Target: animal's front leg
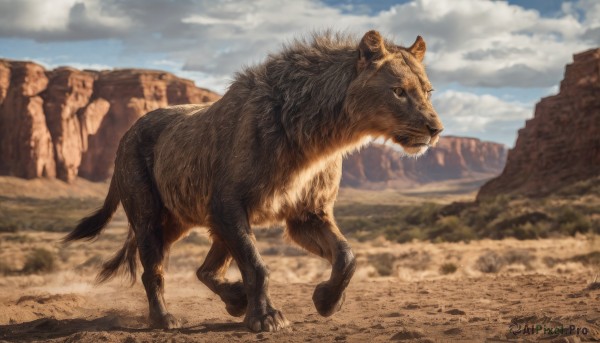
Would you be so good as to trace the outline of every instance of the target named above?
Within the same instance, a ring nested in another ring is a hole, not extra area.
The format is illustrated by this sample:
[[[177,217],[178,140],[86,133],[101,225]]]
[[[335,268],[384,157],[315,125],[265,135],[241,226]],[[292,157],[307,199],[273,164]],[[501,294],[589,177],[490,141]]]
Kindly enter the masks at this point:
[[[247,305],[247,300],[245,288],[241,281],[233,282],[229,282],[223,277],[230,264],[232,257],[227,247],[220,238],[214,237],[212,245],[203,264],[197,271],[197,277],[202,282],[222,299],[226,306],[226,310],[233,316],[241,316],[246,313]]]
[[[309,212],[287,220],[288,235],[301,246],[311,252],[328,260],[332,265],[331,275],[328,281],[320,283],[316,288],[313,294],[313,302],[318,312],[323,316],[330,316],[340,310],[345,298],[344,292],[354,273],[356,265],[355,258],[346,240],[335,224],[333,216],[326,213],[315,213]]]
[[[289,325],[283,314],[272,305],[268,291],[269,272],[256,247],[251,235],[251,231],[246,212],[241,208],[234,207],[230,204],[220,204],[213,207],[211,228],[226,246],[238,265],[242,276],[248,304],[244,321],[247,327],[254,331],[277,331]]]

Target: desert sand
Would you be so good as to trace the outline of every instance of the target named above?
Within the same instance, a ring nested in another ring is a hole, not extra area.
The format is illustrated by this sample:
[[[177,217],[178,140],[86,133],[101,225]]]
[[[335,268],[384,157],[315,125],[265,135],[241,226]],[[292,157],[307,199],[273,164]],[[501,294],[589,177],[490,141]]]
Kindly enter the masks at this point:
[[[288,330],[275,333],[251,333],[241,323],[241,318],[230,317],[219,299],[195,278],[195,270],[201,263],[209,247],[201,228],[173,247],[166,277],[166,299],[172,313],[183,320],[183,328],[175,331],[150,330],[146,327],[147,304],[140,280],[132,286],[126,278],[118,278],[100,286],[93,283],[99,262],[116,251],[126,233],[125,223],[121,214],[96,242],[76,243],[64,248],[58,241],[63,235],[59,233],[40,233],[2,234],[0,238],[0,259],[23,265],[26,253],[37,247],[44,247],[57,255],[57,271],[39,275],[8,275],[0,278],[0,341],[89,342],[226,342],[233,341],[312,342],[417,341],[421,342],[476,341],[499,342],[518,339],[529,341],[556,339],[561,342],[600,340],[600,288],[594,282],[598,272],[598,266],[572,258],[594,251],[600,239],[596,236],[579,236],[571,238],[521,241],[511,239],[499,241],[484,240],[468,243],[438,243],[417,242],[400,244],[380,240],[365,243],[351,242],[359,260],[357,272],[348,289],[343,310],[328,318],[319,317],[311,301],[313,287],[329,275],[329,264],[295,248],[284,240],[280,229],[257,230],[260,248],[271,271],[270,289],[273,300],[292,324]],[[540,326],[549,329],[564,328],[562,334],[538,332],[512,333],[512,329]],[[452,273],[444,274],[442,264],[453,264],[457,270]],[[231,279],[240,278],[234,265],[228,274]],[[579,335],[570,335],[568,329],[571,325],[581,330]],[[481,269],[499,267],[496,272],[484,273]]]

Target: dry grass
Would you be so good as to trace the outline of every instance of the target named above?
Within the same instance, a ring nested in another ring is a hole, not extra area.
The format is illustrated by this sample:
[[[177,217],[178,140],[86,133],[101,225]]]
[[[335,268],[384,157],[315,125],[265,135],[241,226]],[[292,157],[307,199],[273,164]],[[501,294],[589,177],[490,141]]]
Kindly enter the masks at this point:
[[[440,274],[445,275],[452,274],[456,272],[458,268],[455,263],[448,262],[443,264],[439,267]]]
[[[501,196],[478,203],[472,202],[455,202],[451,203],[427,202],[413,205],[404,203],[392,204],[366,203],[358,201],[353,203],[346,201],[337,205],[335,211],[338,222],[344,232],[361,241],[368,241],[382,235],[389,240],[402,243],[414,240],[426,240],[434,242],[454,242],[485,238],[500,239],[513,236],[518,239],[531,239],[591,233],[600,234],[600,186],[596,187],[593,181],[589,180],[569,186],[556,195],[540,199]],[[589,190],[584,196],[578,195],[577,201],[569,194],[578,193],[583,189]]]
[[[25,264],[22,270],[22,273],[27,274],[36,274],[49,273],[55,271],[56,267],[55,256],[53,253],[46,249],[42,248],[36,248],[30,252],[26,259]]]
[[[377,254],[373,254],[368,256],[369,263],[374,266],[377,272],[381,276],[389,276],[393,275],[394,271],[394,264],[397,258],[393,254],[389,253],[381,253]]]
[[[493,251],[489,251],[479,257],[475,263],[476,269],[484,273],[498,273],[506,264],[505,259],[498,253]]]

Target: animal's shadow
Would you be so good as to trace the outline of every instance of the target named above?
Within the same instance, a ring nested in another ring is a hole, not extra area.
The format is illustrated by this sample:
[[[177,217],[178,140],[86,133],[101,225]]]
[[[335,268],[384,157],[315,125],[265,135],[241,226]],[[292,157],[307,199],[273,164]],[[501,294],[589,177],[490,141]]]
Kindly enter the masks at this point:
[[[44,340],[67,337],[80,332],[126,332],[130,333],[151,332],[160,332],[164,330],[147,328],[147,326],[137,325],[130,326],[131,320],[114,314],[110,314],[94,319],[83,319],[79,318],[58,320],[54,318],[43,318],[27,322],[3,325],[0,325],[0,341],[21,341]],[[224,322],[226,323],[207,323],[194,326],[185,326],[174,331],[186,334],[192,334],[214,332],[247,332],[247,329],[240,323]]]

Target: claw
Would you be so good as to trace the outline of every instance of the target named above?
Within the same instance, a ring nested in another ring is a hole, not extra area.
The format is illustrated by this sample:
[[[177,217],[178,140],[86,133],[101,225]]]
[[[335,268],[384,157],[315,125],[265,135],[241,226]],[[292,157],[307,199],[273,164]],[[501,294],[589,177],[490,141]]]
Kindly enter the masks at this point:
[[[270,332],[278,331],[288,326],[289,326],[289,322],[283,315],[280,311],[273,309],[264,314],[253,316],[247,315],[244,321],[249,329],[255,332],[265,331]]]

